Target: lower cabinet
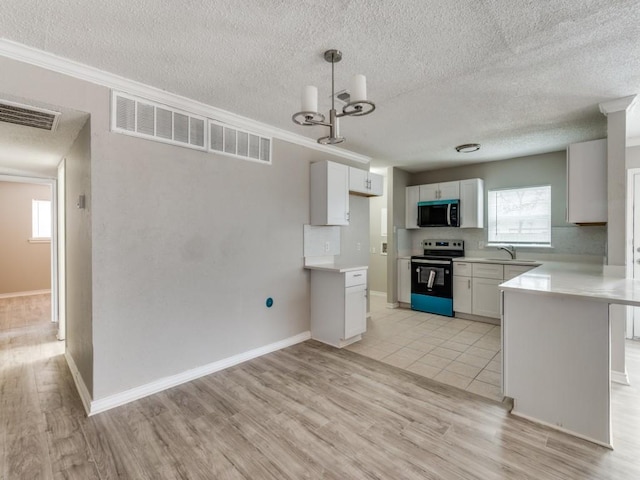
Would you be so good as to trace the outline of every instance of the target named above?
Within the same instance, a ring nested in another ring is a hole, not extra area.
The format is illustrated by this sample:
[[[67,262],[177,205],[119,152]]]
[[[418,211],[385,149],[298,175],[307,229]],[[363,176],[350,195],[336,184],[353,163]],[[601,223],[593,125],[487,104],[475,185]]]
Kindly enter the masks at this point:
[[[472,282],[473,295],[472,302],[472,314],[477,315],[494,318],[500,318],[500,294],[498,286],[503,283],[503,279],[497,279],[479,278],[473,277]]]
[[[520,265],[458,261],[454,261],[453,272],[453,312],[469,314],[498,319],[500,318],[500,292],[499,285],[505,281],[509,280],[536,267],[528,265]]]
[[[363,269],[345,272],[316,270],[311,270],[311,337],[316,340],[340,348],[361,339],[361,334],[366,331],[367,270]]]
[[[398,259],[397,269],[398,281],[398,290],[397,294],[398,298],[398,302],[409,304],[411,303],[411,270],[410,272],[411,264],[410,259]]]

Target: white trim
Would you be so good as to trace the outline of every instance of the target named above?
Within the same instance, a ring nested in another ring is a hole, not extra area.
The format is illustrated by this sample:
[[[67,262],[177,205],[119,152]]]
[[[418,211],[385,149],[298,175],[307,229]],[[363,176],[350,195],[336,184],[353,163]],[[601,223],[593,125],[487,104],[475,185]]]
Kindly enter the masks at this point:
[[[216,372],[264,355],[302,342],[311,338],[310,330],[271,344],[266,345],[249,351],[174,375],[167,377],[91,402],[88,416],[97,414],[128,403],[179,385]]]
[[[628,386],[631,385],[628,374],[625,367],[625,372],[622,372],[611,370],[610,375],[611,373],[611,382]]]
[[[371,296],[386,297],[388,293],[384,292],[370,290],[369,293]]]
[[[91,405],[92,403],[91,396],[77,367],[74,360],[70,354],[67,349],[65,352],[65,357],[68,366],[70,370],[76,386],[85,410],[88,416],[91,414]]]
[[[113,74],[102,70],[6,39],[0,39],[0,55],[9,58],[70,76],[82,80],[110,88],[119,90],[167,105],[171,105],[202,116],[214,118],[220,121],[234,125],[240,128],[258,132],[264,135],[364,164],[370,164],[371,157],[363,155],[333,146],[322,145],[310,138],[251,119],[178,95]]]
[[[387,303],[387,308],[392,309],[396,309],[400,307],[400,302],[395,302],[393,303]]]
[[[613,450],[613,444],[599,441],[572,431],[562,427],[560,427],[551,423],[540,420],[515,411],[511,410],[510,414],[521,418],[536,424],[542,425],[550,428],[567,434],[596,444]],[[515,400],[514,403],[515,406]]]
[[[637,99],[637,95],[632,95],[600,103],[599,106],[600,112],[606,116],[611,113],[622,111],[626,111],[631,108],[635,105]]]
[[[30,243],[51,243],[51,237],[44,238],[36,238],[32,237],[27,240],[29,244]]]
[[[0,298],[8,298],[28,296],[45,294],[49,294],[51,293],[51,289],[45,289],[41,290],[27,291],[19,292],[15,292],[0,294]]]

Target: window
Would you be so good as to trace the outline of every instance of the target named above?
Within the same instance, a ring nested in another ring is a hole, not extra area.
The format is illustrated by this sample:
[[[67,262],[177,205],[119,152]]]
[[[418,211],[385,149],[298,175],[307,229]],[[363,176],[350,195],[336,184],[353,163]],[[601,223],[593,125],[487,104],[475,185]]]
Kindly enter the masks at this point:
[[[545,186],[498,190],[488,190],[488,243],[542,245],[551,245],[551,186]]]
[[[51,228],[52,224],[51,219],[51,201],[45,200],[32,200],[32,239],[51,239]]]

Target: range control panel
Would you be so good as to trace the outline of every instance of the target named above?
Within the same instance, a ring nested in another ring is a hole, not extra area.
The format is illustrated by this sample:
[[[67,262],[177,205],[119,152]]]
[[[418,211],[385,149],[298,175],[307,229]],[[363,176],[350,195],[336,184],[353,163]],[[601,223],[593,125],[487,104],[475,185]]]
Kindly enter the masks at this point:
[[[464,241],[457,239],[453,240],[445,239],[426,239],[422,241],[423,249],[428,250],[440,250],[444,251],[451,250],[464,250]]]

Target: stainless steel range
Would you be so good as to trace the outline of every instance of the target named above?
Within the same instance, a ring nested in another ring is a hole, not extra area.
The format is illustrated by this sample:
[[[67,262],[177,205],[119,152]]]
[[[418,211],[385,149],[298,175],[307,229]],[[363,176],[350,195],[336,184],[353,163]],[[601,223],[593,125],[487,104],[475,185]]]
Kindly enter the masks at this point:
[[[411,257],[411,308],[414,310],[453,317],[453,258],[464,256],[464,240],[432,239],[426,239],[422,241],[424,255]]]

